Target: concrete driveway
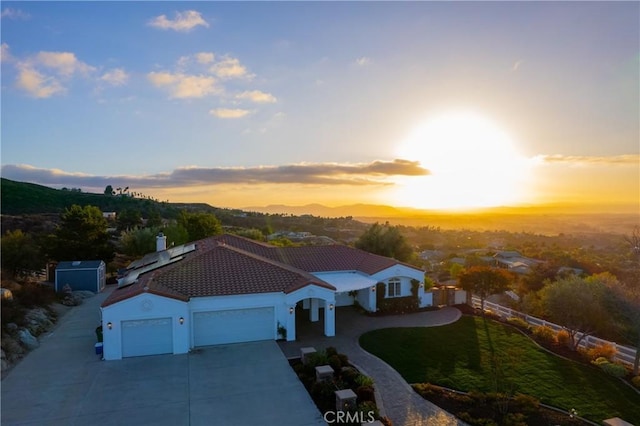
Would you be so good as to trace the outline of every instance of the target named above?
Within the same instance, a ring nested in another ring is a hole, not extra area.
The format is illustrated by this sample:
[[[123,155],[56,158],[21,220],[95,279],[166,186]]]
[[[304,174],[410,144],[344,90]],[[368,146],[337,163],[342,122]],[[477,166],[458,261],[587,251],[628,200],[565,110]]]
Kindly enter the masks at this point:
[[[102,361],[94,352],[95,328],[99,322],[98,307],[107,294],[103,293],[84,301],[83,305],[74,308],[61,318],[53,332],[41,339],[41,346],[29,354],[2,380],[1,425],[8,425],[209,425],[213,424],[239,426],[266,424],[300,426],[325,424],[320,413],[274,341],[207,347],[186,355],[167,355],[124,359],[120,361]]]

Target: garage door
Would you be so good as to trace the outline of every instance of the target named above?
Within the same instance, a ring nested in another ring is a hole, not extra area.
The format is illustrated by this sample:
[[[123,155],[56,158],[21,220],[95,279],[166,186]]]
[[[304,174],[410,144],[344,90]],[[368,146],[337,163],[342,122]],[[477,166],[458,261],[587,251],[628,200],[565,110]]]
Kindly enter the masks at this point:
[[[122,321],[122,357],[128,357],[173,353],[173,342],[172,323],[171,318],[159,318],[155,319]]]
[[[274,339],[274,326],[275,320],[273,307],[259,308],[202,312],[196,312],[193,319],[194,333],[194,346],[200,346]]]

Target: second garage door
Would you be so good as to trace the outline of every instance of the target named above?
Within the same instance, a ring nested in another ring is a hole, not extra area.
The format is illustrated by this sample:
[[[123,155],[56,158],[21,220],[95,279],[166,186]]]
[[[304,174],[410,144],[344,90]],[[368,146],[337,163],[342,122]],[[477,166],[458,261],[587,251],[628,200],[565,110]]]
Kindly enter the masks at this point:
[[[194,313],[193,323],[194,331],[194,346],[202,346],[263,340],[274,340],[274,325],[275,319],[273,306],[272,307],[258,308],[201,312]]]

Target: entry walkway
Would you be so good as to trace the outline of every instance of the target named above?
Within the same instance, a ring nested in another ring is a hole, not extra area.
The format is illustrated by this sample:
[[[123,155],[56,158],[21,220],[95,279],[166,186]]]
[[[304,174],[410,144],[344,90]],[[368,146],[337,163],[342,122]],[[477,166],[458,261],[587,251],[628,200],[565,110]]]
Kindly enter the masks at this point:
[[[384,413],[395,425],[410,426],[440,426],[467,425],[454,416],[418,395],[402,377],[399,373],[382,360],[362,349],[358,342],[359,336],[368,331],[385,328],[402,327],[430,327],[449,324],[458,320],[462,313],[454,308],[444,308],[439,310],[410,314],[379,317],[370,317],[359,313],[352,307],[337,308],[336,317],[336,337],[324,337],[316,323],[303,325],[298,331],[299,340],[292,342],[279,342],[280,348],[287,357],[299,357],[301,347],[314,347],[319,350],[332,346],[349,357],[349,360],[360,368],[362,372],[372,378],[381,397]]]

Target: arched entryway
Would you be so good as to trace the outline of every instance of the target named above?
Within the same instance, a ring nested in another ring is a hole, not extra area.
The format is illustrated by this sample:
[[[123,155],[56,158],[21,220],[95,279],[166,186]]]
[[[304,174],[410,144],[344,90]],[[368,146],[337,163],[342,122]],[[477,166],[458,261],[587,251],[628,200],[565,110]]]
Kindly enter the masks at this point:
[[[286,300],[288,307],[289,313],[286,326],[287,332],[287,341],[291,341],[296,340],[297,334],[297,325],[301,324],[305,321],[311,324],[311,328],[320,330],[319,324],[322,324],[322,333],[326,336],[330,337],[335,336],[335,314],[336,310],[335,291],[330,289],[313,285],[309,285],[287,295]],[[297,316],[302,316],[299,320]]]

